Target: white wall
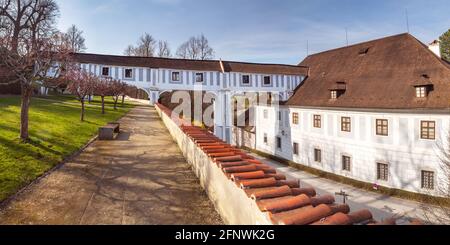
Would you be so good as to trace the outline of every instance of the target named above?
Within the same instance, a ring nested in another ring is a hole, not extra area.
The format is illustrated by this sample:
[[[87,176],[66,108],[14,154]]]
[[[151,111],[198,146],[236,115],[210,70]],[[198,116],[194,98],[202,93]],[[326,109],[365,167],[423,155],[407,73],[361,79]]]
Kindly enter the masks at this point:
[[[281,107],[283,115],[283,121],[279,123],[276,108],[259,106],[256,111],[257,125],[257,150],[285,158],[294,162],[325,171],[370,183],[376,183],[383,186],[434,195],[438,192],[421,189],[421,170],[435,171],[435,185],[440,184],[438,180],[443,177],[440,166],[439,147],[442,143],[442,139],[447,137],[449,130],[450,115],[400,113],[364,112],[293,108]],[[426,140],[420,139],[420,120],[436,121],[437,140]],[[389,136],[376,136],[376,119],[389,119]],[[389,178],[387,182],[377,180],[377,162],[389,163]],[[341,116],[351,117],[352,127],[351,132],[341,132]],[[342,155],[347,155],[352,158],[351,171],[342,171]],[[322,115],[322,128],[313,128],[313,115]],[[322,149],[322,163],[314,162],[314,148]],[[299,125],[292,125],[292,116],[294,112],[299,113]],[[293,142],[299,143],[299,156],[293,156]],[[276,136],[282,137],[282,149],[276,149]],[[268,145],[263,142],[265,132],[268,136]],[[268,119],[264,119],[264,110],[268,110]]]

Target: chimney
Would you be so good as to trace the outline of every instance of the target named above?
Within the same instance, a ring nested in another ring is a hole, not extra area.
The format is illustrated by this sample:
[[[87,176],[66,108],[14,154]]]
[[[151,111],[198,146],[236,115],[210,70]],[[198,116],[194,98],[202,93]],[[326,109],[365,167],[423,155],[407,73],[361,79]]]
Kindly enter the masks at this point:
[[[440,58],[441,58],[440,47],[440,42],[437,40],[433,41],[433,42],[429,44],[428,48]]]

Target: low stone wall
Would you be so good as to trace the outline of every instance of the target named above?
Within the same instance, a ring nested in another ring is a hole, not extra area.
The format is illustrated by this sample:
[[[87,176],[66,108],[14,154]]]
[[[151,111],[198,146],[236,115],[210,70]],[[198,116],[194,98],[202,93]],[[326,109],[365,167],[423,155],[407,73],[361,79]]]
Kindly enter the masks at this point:
[[[395,218],[379,222],[373,219],[372,213],[368,210],[360,210],[350,213],[351,209],[348,204],[339,204],[335,202],[335,197],[331,195],[321,195],[313,188],[301,188],[300,180],[288,180],[285,175],[278,173],[276,169],[258,160],[239,149],[227,144],[206,130],[188,125],[184,120],[177,118],[171,118],[171,110],[157,103],[156,109],[168,130],[179,146],[184,156],[193,169],[224,222],[230,225],[270,225],[274,224],[285,225],[341,225],[364,224],[384,224],[393,225],[397,223]],[[415,221],[411,224],[421,224]]]
[[[244,190],[237,187],[235,183],[229,180],[218,166],[196,145],[194,141],[187,136],[176,123],[157,106],[156,107],[158,113],[172,136],[179,146],[189,164],[191,165],[197,176],[200,180],[202,186],[205,190],[225,223],[231,225],[271,225],[272,223],[265,213],[261,212],[255,202],[247,196]]]

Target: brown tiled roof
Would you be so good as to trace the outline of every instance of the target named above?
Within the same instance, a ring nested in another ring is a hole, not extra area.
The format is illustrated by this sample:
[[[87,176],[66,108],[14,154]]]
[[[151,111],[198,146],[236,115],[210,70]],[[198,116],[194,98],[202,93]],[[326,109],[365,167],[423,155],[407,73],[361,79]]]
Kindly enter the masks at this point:
[[[228,178],[231,181],[235,183],[236,187],[242,189],[248,197],[256,203],[255,207],[267,214],[273,224],[286,225],[341,225],[364,224],[396,224],[395,218],[379,222],[373,219],[371,212],[367,210],[360,210],[355,212],[351,212],[350,207],[345,204],[336,204],[334,196],[328,195],[319,195],[314,188],[302,188],[301,183],[297,180],[287,180],[285,175],[277,173],[276,169],[256,159],[242,151],[224,142],[208,131],[198,127],[186,126],[186,121],[172,117],[172,112],[169,108],[157,103],[157,107],[164,113],[172,118],[178,125],[182,125],[181,129],[209,158],[212,164],[216,164]],[[414,224],[422,224],[419,220]]]
[[[308,69],[304,67],[292,65],[272,64],[249,63],[228,61],[208,60],[203,61],[201,60],[176,59],[170,58],[142,57],[105,55],[81,53],[73,54],[74,60],[81,63],[87,63],[107,65],[140,67],[174,69],[185,70],[207,71],[255,73],[268,74],[300,75],[306,75]],[[223,65],[222,69],[221,61]]]
[[[292,106],[319,107],[364,108],[373,109],[450,109],[450,65],[433,54],[425,45],[409,34],[401,34],[320,53],[307,57],[300,65],[310,67],[309,77],[297,88],[295,93],[286,104]],[[427,99],[416,99],[414,85],[432,85],[433,88]],[[330,88],[335,87],[338,82],[345,82],[345,93],[336,100],[330,100]]]

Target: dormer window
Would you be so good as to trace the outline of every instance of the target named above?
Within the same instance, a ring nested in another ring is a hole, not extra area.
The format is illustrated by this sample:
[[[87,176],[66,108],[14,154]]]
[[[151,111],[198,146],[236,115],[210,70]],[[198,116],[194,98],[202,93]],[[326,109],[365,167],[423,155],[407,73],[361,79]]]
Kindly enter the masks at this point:
[[[331,93],[331,99],[335,100],[336,99],[338,98],[338,91],[334,90],[332,90]]]
[[[428,87],[426,86],[420,86],[416,87],[416,97],[419,98],[426,98],[428,95]]]
[[[364,48],[359,51],[359,55],[364,55],[368,54],[368,53],[370,49],[370,47],[366,48]]]
[[[340,81],[332,85],[330,89],[330,98],[331,100],[335,100],[337,99],[346,92],[347,88],[347,86],[346,82]]]

